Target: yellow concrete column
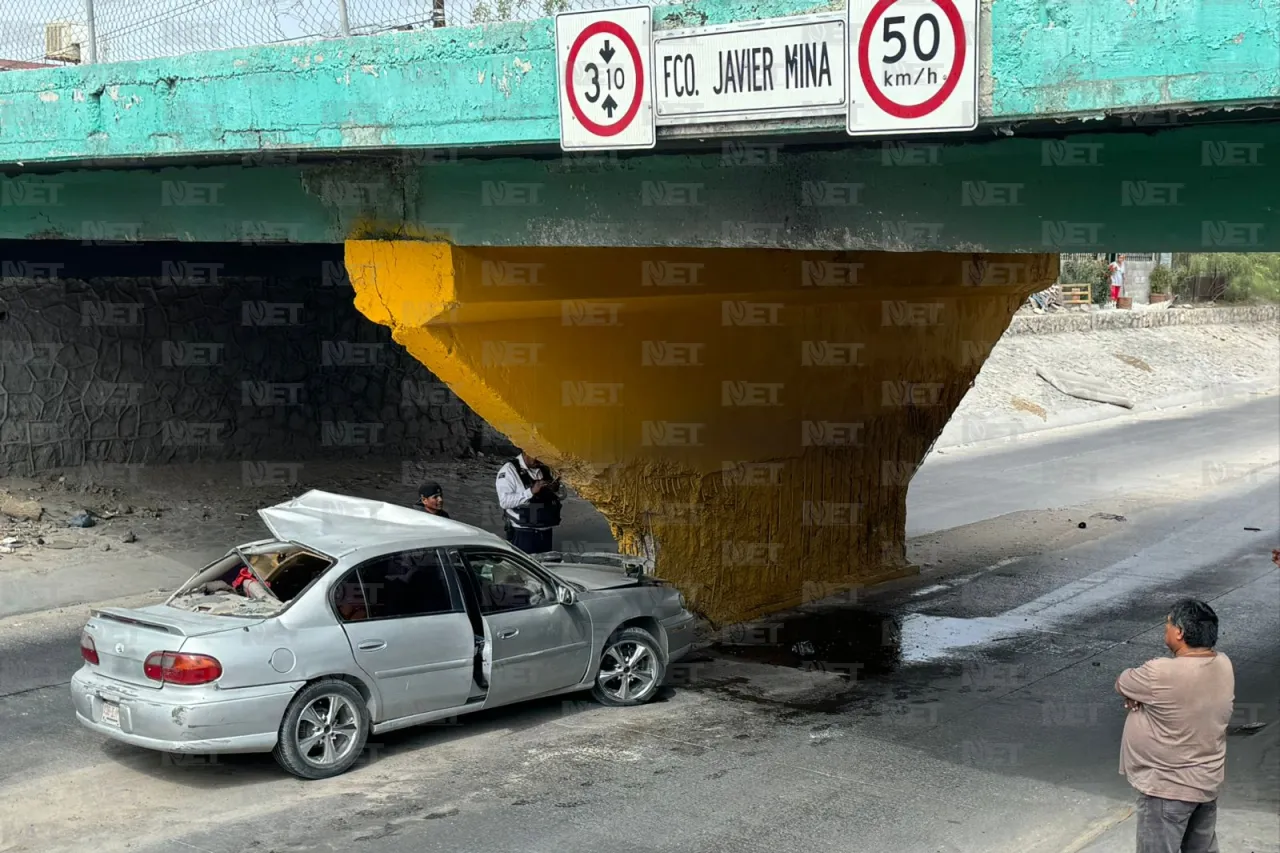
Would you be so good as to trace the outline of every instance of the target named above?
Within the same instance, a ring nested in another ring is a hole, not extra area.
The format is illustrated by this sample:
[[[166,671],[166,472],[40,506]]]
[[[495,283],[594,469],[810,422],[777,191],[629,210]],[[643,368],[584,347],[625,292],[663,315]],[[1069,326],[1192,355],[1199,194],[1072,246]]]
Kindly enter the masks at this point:
[[[987,354],[1027,295],[1052,283],[1057,274],[1057,256],[799,252],[772,250],[470,248],[411,241],[349,241],[345,252],[358,307],[368,318],[393,328],[393,337],[493,426],[553,465],[608,518],[626,551],[655,557],[657,573],[681,586],[692,606],[717,623],[747,618],[796,604],[815,593],[904,573],[905,496],[910,477],[969,387]]]

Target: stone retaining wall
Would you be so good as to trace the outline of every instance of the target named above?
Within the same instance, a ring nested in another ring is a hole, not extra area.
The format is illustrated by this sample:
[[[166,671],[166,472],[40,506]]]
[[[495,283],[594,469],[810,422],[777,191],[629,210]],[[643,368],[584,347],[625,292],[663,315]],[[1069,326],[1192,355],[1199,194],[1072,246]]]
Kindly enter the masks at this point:
[[[1086,313],[1067,312],[1039,315],[1034,314],[1016,315],[1004,335],[1008,336],[1081,332],[1105,329],[1148,328],[1185,325],[1250,324],[1280,321],[1280,305],[1257,305],[1186,309],[1175,307],[1164,309],[1090,311]]]
[[[0,475],[29,475],[54,468],[110,463],[335,459],[392,456],[417,459],[491,448],[497,438],[482,420],[422,365],[391,340],[388,330],[367,321],[353,308],[350,288],[320,287],[312,275],[225,278],[213,284],[148,277],[65,278],[52,282],[5,278],[0,285]]]

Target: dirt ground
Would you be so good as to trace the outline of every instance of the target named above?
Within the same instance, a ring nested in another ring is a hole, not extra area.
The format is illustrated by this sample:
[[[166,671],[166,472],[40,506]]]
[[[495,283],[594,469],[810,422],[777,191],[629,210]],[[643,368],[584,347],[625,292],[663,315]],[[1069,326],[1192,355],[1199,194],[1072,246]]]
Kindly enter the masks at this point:
[[[454,518],[488,529],[501,530],[494,494],[494,479],[502,460],[490,457],[427,463],[402,463],[396,460],[278,465],[265,473],[261,465],[233,463],[152,466],[108,465],[54,471],[37,478],[0,478],[0,497],[40,506],[39,521],[0,516],[0,546],[0,571],[19,568],[41,574],[73,561],[122,560],[145,555],[227,548],[269,535],[256,513],[258,509],[283,502],[313,488],[407,505],[414,503],[421,482],[437,480],[445,491],[446,507]],[[90,528],[68,526],[73,516],[87,510],[95,522]]]

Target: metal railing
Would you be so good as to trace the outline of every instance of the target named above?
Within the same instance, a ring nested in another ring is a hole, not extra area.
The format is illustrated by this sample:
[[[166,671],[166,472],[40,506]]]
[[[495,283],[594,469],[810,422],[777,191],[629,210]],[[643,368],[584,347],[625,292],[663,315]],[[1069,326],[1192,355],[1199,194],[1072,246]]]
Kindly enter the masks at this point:
[[[3,0],[4,11],[0,12],[0,70],[26,63],[57,65],[146,59],[237,47],[301,42],[374,33],[541,18],[566,10],[629,5],[628,0]]]

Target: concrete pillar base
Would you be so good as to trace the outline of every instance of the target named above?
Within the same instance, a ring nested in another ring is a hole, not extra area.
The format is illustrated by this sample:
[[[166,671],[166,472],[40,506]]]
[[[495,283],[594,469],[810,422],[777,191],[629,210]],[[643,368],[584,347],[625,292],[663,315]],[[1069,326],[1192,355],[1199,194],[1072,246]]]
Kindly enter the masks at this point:
[[[550,463],[608,518],[625,552],[653,556],[657,573],[681,586],[692,606],[717,624],[754,617],[857,585],[912,573],[904,553],[905,501],[909,481],[1019,305],[1057,276],[1057,256],[791,252],[774,250],[470,248],[410,241],[350,241],[346,259],[360,311],[393,329],[393,336],[494,427]]]

